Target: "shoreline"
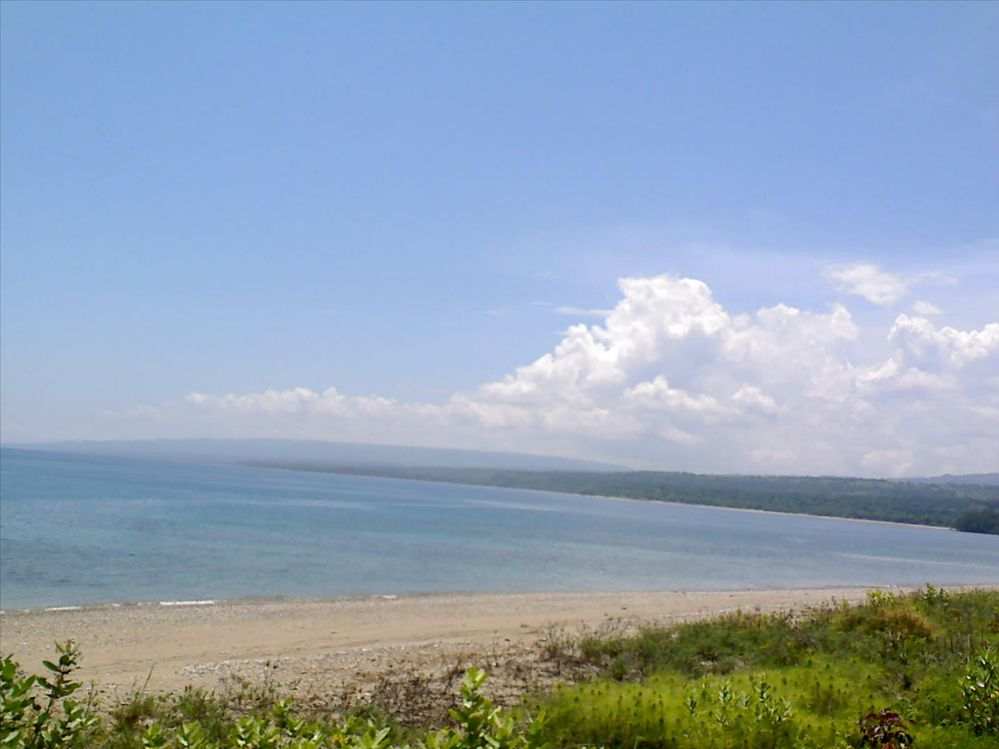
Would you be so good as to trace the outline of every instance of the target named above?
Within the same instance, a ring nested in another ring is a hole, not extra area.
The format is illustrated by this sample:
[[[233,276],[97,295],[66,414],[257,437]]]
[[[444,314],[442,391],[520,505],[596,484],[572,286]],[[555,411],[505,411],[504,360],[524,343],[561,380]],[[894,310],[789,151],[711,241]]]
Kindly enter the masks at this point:
[[[714,594],[797,593],[869,590],[917,590],[923,586],[887,584],[878,584],[832,585],[799,585],[783,587],[741,587],[646,590],[642,589],[608,590],[541,590],[513,591],[509,590],[479,591],[415,591],[385,594],[374,593],[321,596],[299,595],[259,595],[230,598],[129,600],[108,602],[69,604],[40,604],[23,607],[0,607],[0,617],[34,616],[48,613],[105,611],[137,609],[160,609],[279,604],[289,605],[304,604],[335,604],[352,602],[463,598],[489,598],[509,596],[616,596]],[[953,590],[994,587],[988,583],[943,582],[936,587]],[[628,498],[619,498],[631,501],[647,501]]]
[[[143,687],[152,692],[175,691],[189,685],[214,690],[234,681],[277,684],[293,695],[325,694],[345,690],[360,693],[399,671],[429,675],[453,672],[459,665],[536,662],[540,647],[556,633],[631,631],[643,625],[666,624],[719,615],[737,610],[781,611],[798,610],[837,601],[863,601],[871,587],[829,587],[763,590],[565,593],[440,594],[322,599],[249,599],[180,605],[141,604],[6,612],[0,617],[0,652],[13,655],[25,670],[37,673],[43,658],[52,658],[54,642],[75,639],[82,653],[80,679],[94,684],[99,694],[116,695]]]

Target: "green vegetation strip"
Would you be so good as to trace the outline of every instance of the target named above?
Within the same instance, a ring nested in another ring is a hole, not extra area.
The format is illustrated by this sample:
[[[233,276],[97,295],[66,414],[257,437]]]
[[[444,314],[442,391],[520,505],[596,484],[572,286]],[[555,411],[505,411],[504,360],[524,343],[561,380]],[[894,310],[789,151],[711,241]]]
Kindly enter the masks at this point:
[[[486,675],[474,667],[466,674],[450,726],[413,729],[378,717],[375,710],[337,716],[300,711],[292,701],[259,693],[246,700],[227,699],[196,689],[160,698],[139,694],[100,712],[73,677],[79,656],[72,644],[60,645],[57,662],[45,662],[46,677],[25,676],[9,655],[0,667],[0,748],[120,749],[164,747],[170,749],[400,749],[533,749],[571,747],[650,749],[843,749],[863,747],[949,749],[982,749],[999,746],[999,591],[951,593],[929,586],[921,593],[901,596],[876,591],[863,606],[828,606],[799,615],[739,613],[707,621],[647,629],[634,636],[547,641],[545,656],[585,680],[565,684],[546,694],[524,695],[521,707],[507,712],[497,707],[481,692]]]

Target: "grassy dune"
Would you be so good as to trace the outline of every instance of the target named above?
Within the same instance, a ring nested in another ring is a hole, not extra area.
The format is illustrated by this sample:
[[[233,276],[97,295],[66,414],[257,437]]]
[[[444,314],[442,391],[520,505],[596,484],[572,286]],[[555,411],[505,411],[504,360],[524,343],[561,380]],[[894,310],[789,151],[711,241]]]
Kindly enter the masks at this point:
[[[601,743],[609,747],[860,747],[860,719],[873,713],[872,724],[891,723],[881,712],[895,713],[914,745],[932,747],[996,747],[999,727],[999,674],[994,649],[999,642],[999,594],[992,592],[949,594],[929,587],[923,594],[901,597],[874,594],[864,606],[824,608],[800,616],[739,613],[710,621],[646,631],[636,637],[617,640],[590,639],[579,642],[565,656],[598,663],[604,676],[588,683],[566,686],[536,702],[547,710],[548,724],[545,734],[557,747]],[[985,683],[977,692],[969,687]]]

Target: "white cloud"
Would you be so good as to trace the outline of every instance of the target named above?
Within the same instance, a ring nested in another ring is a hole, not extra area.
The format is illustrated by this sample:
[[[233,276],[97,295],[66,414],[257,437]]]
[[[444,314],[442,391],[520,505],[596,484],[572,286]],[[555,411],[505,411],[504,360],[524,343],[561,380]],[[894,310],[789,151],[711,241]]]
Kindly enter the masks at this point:
[[[908,293],[909,283],[898,276],[882,271],[878,265],[866,263],[854,263],[849,265],[832,266],[826,269],[826,275],[836,282],[836,288],[841,291],[862,297],[879,306],[888,306],[897,302]]]
[[[858,376],[859,385],[871,385],[886,390],[904,391],[909,390],[947,390],[956,388],[956,381],[949,375],[924,371],[914,366],[905,367],[893,356],[880,366],[868,368]],[[898,358],[903,358],[900,352]]]
[[[293,414],[305,412],[332,415],[345,415],[350,411],[349,400],[331,387],[321,393],[317,393],[307,388],[297,387],[286,390],[275,390],[271,389],[258,393],[215,396],[195,392],[188,395],[185,400],[192,405],[239,414],[259,414],[272,415]]]
[[[610,310],[595,308],[590,309],[571,306],[560,306],[555,308],[555,313],[559,315],[577,317],[595,317],[602,318],[607,316],[610,312]]]
[[[851,263],[849,264],[828,266],[825,270],[826,277],[834,281],[835,289],[852,295],[859,296],[876,305],[886,307],[894,305],[907,295],[917,285],[930,284],[938,286],[955,286],[958,280],[953,276],[937,271],[931,271],[905,276],[889,273],[872,263]],[[917,301],[913,306],[914,311],[921,315],[934,315],[941,314],[941,310],[931,303],[924,301]]]
[[[880,331],[881,348],[870,350],[871,331],[861,331],[849,311],[840,305],[812,311],[779,303],[748,314],[733,314],[715,299],[708,285],[698,280],[666,275],[620,279],[621,300],[595,323],[571,325],[555,348],[504,377],[436,403],[402,402],[375,396],[347,396],[332,388],[319,392],[303,388],[223,395],[191,394],[181,402],[138,409],[131,417],[181,432],[218,436],[288,436],[528,451],[612,460],[640,467],[713,471],[766,471],[884,475],[995,470],[999,444],[994,415],[999,411],[999,322],[971,331],[936,325],[928,318],[899,314],[890,330]]]
[[[897,318],[889,334],[889,339],[898,342],[914,360],[926,362],[932,360],[951,368],[959,368],[974,361],[994,355],[999,351],[999,323],[990,323],[981,330],[964,331],[949,327],[937,328],[930,319],[901,314]]]
[[[878,475],[893,477],[904,476],[912,466],[913,455],[908,451],[887,449],[885,450],[873,450],[865,454],[862,459],[862,464]]]
[[[640,383],[631,388],[624,391],[624,399],[638,406],[651,409],[659,409],[667,411],[683,411],[701,414],[709,414],[721,412],[722,408],[716,399],[709,395],[692,395],[680,389],[670,387],[665,377],[658,375],[653,380]]]
[[[930,316],[934,316],[942,314],[942,310],[935,305],[927,301],[920,300],[915,302],[913,305],[913,311],[918,315],[926,317]]]
[[[751,457],[754,462],[771,467],[776,466],[793,466],[797,458],[796,454],[791,450],[787,449],[779,450],[760,448],[751,451]]]
[[[732,399],[748,407],[757,409],[765,413],[773,413],[778,412],[779,408],[775,400],[761,391],[758,387],[748,385],[744,385],[732,395]]]

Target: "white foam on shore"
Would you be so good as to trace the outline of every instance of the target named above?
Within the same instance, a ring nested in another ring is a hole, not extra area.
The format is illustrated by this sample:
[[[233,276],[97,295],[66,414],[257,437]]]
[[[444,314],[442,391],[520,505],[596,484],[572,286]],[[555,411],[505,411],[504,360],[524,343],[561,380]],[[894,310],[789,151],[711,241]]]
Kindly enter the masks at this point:
[[[217,604],[213,598],[208,600],[191,600],[169,601],[160,601],[159,606],[204,606]]]
[[[57,606],[53,607],[47,607],[43,610],[48,611],[68,611],[79,610],[83,607],[79,606]]]

